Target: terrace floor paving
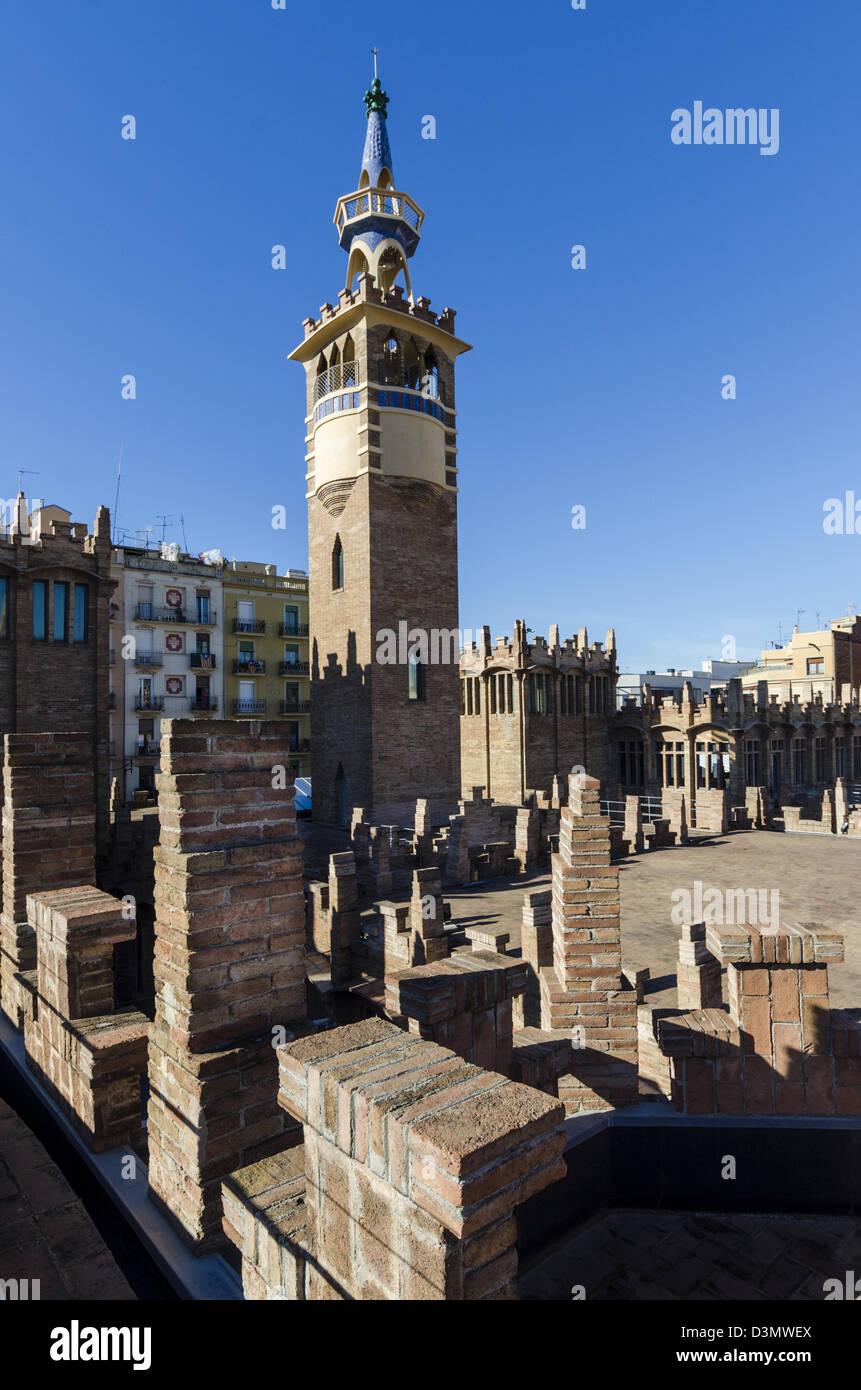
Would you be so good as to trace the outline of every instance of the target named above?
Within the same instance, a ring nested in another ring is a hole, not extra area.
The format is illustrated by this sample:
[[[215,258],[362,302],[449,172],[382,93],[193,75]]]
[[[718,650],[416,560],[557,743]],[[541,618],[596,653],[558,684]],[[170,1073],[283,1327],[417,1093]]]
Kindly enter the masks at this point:
[[[667,1006],[675,1003],[675,973],[680,927],[672,922],[673,891],[684,888],[693,894],[695,882],[722,890],[778,889],[781,921],[790,924],[814,922],[845,933],[845,961],[828,971],[833,1008],[861,1007],[861,840],[819,835],[751,831],[695,840],[688,846],[651,850],[619,860],[623,959],[628,966],[651,968],[648,1002]],[[550,887],[549,872],[444,891],[452,909],[451,925],[504,924],[510,932],[510,950],[519,952],[522,902],[525,891]]]
[[[0,1098],[0,1279],[39,1280],[40,1300],[135,1300],[135,1295],[83,1205],[40,1142],[8,1104]]]
[[[861,1277],[861,1221],[831,1216],[718,1214],[669,1211],[616,1210],[598,1213],[550,1254],[521,1274],[518,1291],[522,1300],[572,1301],[575,1295],[588,1301],[691,1300],[762,1300],[823,1301],[826,1295],[825,1280],[840,1279],[845,1291],[848,1270]]]

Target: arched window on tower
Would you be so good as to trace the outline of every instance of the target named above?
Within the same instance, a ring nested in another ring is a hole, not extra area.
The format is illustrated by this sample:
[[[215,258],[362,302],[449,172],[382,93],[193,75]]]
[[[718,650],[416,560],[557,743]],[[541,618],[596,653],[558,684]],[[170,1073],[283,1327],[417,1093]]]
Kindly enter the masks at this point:
[[[390,332],[384,344],[381,375],[384,384],[401,385],[401,368],[400,349],[398,340],[394,333]]]
[[[344,556],[343,547],[339,536],[336,536],[332,555],[332,586],[333,590],[342,590],[344,587]]]
[[[415,342],[411,337],[404,350],[405,380],[406,386],[413,390],[420,391],[422,381],[421,358]]]
[[[379,287],[384,293],[388,293],[393,287],[399,276],[403,271],[406,281],[406,261],[402,250],[395,246],[388,246],[382,251],[378,261],[378,271]]]
[[[342,765],[339,763],[336,775],[335,784],[335,793],[337,824],[339,828],[346,828],[349,823],[349,811],[346,779]]]
[[[345,343],[343,356],[344,388],[352,387],[357,385],[357,378],[355,358],[355,346],[351,335],[348,334]]]
[[[424,702],[426,698],[425,668],[418,656],[413,652],[409,652],[408,659],[409,701],[414,702]]]
[[[315,400],[319,400],[327,394],[328,386],[328,371],[325,356],[321,355],[318,360],[315,384]]]
[[[425,354],[423,389],[426,394],[434,398],[439,398],[439,373],[437,359],[432,349]]]

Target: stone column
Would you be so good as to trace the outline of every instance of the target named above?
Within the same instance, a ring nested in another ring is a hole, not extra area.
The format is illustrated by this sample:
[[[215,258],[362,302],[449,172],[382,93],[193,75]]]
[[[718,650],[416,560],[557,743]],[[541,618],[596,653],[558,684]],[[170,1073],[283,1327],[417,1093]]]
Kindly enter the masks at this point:
[[[711,954],[706,944],[706,928],[703,922],[683,925],[679,947],[677,971],[677,998],[679,1010],[696,1010],[722,1007],[721,970],[720,962]]]
[[[561,815],[559,853],[553,857],[552,892],[553,965],[540,971],[543,1029],[574,1031],[583,1053],[575,1059],[576,1076],[560,1077],[559,1094],[570,1111],[634,1102],[637,1096],[637,1021],[635,992],[626,984],[622,973],[618,867],[610,862],[610,819],[600,815],[600,783],[594,778],[572,775],[569,784],[569,803]]]
[[[332,986],[342,986],[354,977],[352,949],[359,939],[360,927],[359,893],[355,855],[351,850],[330,856],[329,885],[330,935],[330,961]]]
[[[15,973],[36,968],[36,937],[27,919],[26,895],[95,882],[96,808],[94,793],[91,735],[74,733],[6,734],[4,744],[2,835],[3,869],[3,906],[0,918],[0,1005],[17,1029],[22,1028],[22,1005]]]
[[[222,1243],[220,1180],[230,1171],[287,1147],[284,1117],[276,1103],[277,1078],[273,1043],[279,1041],[279,1030],[305,1015],[303,848],[296,834],[293,784],[273,775],[288,763],[289,723],[170,720],[162,724],[159,796],[160,842],[155,851],[155,1018],[150,1030],[148,1135],[150,1196],[197,1252]]]
[[[645,844],[643,829],[641,801],[639,795],[626,795],[625,800],[625,812],[624,837],[629,843],[629,853],[640,853],[644,850]]]
[[[529,968],[526,993],[514,999],[514,1011],[515,1027],[540,1027],[541,1005],[540,997],[539,974],[542,967],[553,966],[552,894],[550,890],[528,892],[524,896],[522,914],[521,941],[521,957]]]

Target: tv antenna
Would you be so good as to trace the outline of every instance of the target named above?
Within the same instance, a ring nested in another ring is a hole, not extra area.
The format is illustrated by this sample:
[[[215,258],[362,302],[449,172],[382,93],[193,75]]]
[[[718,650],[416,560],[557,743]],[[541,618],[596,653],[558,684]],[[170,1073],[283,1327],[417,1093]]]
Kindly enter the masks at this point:
[[[119,529],[117,524],[118,506],[119,493],[120,489],[121,469],[124,445],[121,445],[120,450],[118,463],[115,498],[115,504],[113,516],[114,528],[114,533],[115,537],[119,535]]]

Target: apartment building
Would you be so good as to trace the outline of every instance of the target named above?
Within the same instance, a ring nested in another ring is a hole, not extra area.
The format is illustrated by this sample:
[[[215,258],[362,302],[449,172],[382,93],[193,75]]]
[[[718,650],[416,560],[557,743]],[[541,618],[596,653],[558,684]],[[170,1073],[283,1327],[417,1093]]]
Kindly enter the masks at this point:
[[[226,676],[226,709],[227,717],[285,719],[290,722],[290,769],[297,777],[310,773],[310,692],[308,575],[303,571],[290,570],[278,576],[275,566],[252,562],[233,561],[225,565],[223,574],[224,632]]]
[[[747,670],[741,677],[745,692],[755,692],[758,681],[767,681],[769,696],[777,696],[781,703],[797,698],[803,703],[819,696],[824,704],[844,702],[861,694],[861,617],[854,615],[831,621],[826,628],[814,631],[800,632],[796,627],[789,642],[783,646],[761,651],[760,664]]]
[[[169,717],[217,716],[224,708],[224,656],[222,618],[222,564],[183,554],[176,545],[163,544],[158,550],[124,547],[114,549],[110,573],[116,582],[111,611],[110,763],[112,775],[119,779],[126,800],[144,801],[153,793],[159,764],[161,720]]]

